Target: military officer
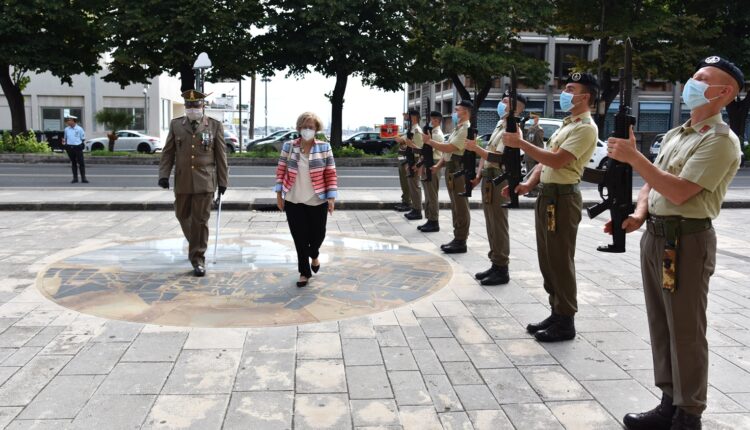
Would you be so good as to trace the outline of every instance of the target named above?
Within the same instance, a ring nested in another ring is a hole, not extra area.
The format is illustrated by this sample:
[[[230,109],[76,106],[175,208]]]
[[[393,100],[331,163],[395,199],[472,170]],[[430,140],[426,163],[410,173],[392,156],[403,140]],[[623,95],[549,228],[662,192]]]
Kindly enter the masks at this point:
[[[716,236],[711,222],[718,214],[729,185],[740,165],[740,140],[721,117],[721,110],[734,100],[745,85],[744,75],[734,64],[716,55],[703,60],[694,74],[683,87],[682,100],[691,111],[690,118],[686,123],[667,132],[656,161],[652,165],[636,148],[632,128],[629,139],[610,138],[608,144],[609,156],[632,166],[646,182],[639,193],[635,212],[621,224],[626,232],[635,231],[646,221],[647,228],[641,239],[641,268],[653,358],[655,385],[662,390],[661,403],[655,409],[642,413],[625,415],[624,422],[626,429],[671,429],[688,430],[701,428],[701,415],[706,407],[708,370],[707,321],[706,311],[709,280],[715,269],[716,253]],[[604,228],[611,233],[611,220]]]
[[[440,230],[439,225],[439,201],[438,197],[439,191],[440,173],[443,163],[442,164],[443,157],[441,151],[434,149],[432,150],[434,164],[431,168],[431,181],[423,181],[425,208],[425,215],[427,219],[426,223],[417,227],[422,233],[437,232]],[[430,122],[432,127],[431,136],[431,140],[439,143],[443,143],[445,139],[441,129],[442,115],[439,111],[432,111],[430,114]]]
[[[522,139],[521,131],[515,134],[505,133],[502,142],[507,146],[521,149],[538,163],[528,180],[516,187],[517,194],[526,194],[541,182],[541,192],[535,204],[535,222],[539,265],[543,276],[544,287],[549,296],[551,315],[541,322],[529,324],[526,329],[539,341],[546,342],[569,340],[575,337],[574,315],[577,311],[577,290],[574,259],[578,225],[581,221],[582,197],[578,186],[583,170],[596,147],[598,129],[591,117],[590,110],[596,98],[598,87],[595,77],[587,73],[573,73],[568,78],[564,89],[560,96],[560,108],[571,114],[563,120],[563,126],[550,138],[548,150],[540,148]]]
[[[411,170],[407,176],[407,182],[412,205],[411,211],[403,215],[409,220],[419,220],[423,218],[422,213],[422,198],[421,194],[420,177],[416,172],[416,166],[406,166]],[[404,142],[407,147],[411,148],[416,158],[420,152],[423,145],[422,130],[419,124],[420,118],[420,112],[416,109],[409,109],[408,114],[410,119],[412,139],[409,139],[405,134]]]
[[[208,224],[212,203],[213,193],[218,189],[220,194],[224,194],[228,185],[228,168],[223,128],[220,122],[205,115],[203,110],[205,95],[195,90],[189,90],[182,93],[187,115],[171,120],[168,137],[161,157],[159,169],[159,186],[169,189],[169,179],[173,166],[175,167],[175,212],[189,246],[189,259],[193,267],[195,276],[205,276],[205,252],[207,248],[209,235]]]
[[[502,153],[504,148],[502,137],[505,131],[505,121],[508,115],[510,106],[509,95],[507,91],[502,100],[498,103],[497,111],[500,118],[489,140],[486,150],[478,146],[475,141],[466,141],[466,149],[476,152],[481,158],[479,169],[481,173],[476,180],[476,185],[481,179],[482,185],[482,201],[490,250],[488,256],[491,262],[491,267],[487,270],[478,273],[474,276],[483,285],[498,285],[507,284],[510,280],[508,268],[509,260],[509,238],[508,209],[502,206],[508,201],[501,194],[501,189],[507,185],[507,181],[495,186],[491,180],[501,175],[503,171],[501,165],[487,160],[489,151]],[[518,117],[525,109],[527,99],[523,94],[518,94],[514,116]]]
[[[404,134],[394,139],[399,146],[398,153],[398,170],[400,187],[402,192],[401,197],[401,202],[395,205],[394,209],[399,212],[408,212],[412,210],[412,204],[408,180],[408,168],[406,156],[406,149],[407,147],[404,140]],[[409,113],[404,113],[403,116],[404,121],[406,121]]]
[[[470,124],[470,116],[474,104],[468,100],[462,100],[457,104],[453,113],[453,120],[456,126],[448,139],[448,143],[442,143],[432,140],[431,136],[423,135],[424,143],[429,145],[446,155],[450,154],[450,160],[446,162],[445,178],[451,204],[451,209],[454,232],[454,238],[451,242],[441,245],[441,250],[445,253],[467,253],[466,242],[468,236],[470,224],[470,215],[468,199],[457,194],[465,190],[465,175],[457,178],[452,176],[462,169],[462,158],[465,142]]]

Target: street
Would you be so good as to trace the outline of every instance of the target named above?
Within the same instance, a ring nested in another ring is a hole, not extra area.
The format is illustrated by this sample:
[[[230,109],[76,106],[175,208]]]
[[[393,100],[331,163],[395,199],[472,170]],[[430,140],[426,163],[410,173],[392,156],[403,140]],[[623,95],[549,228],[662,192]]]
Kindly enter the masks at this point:
[[[70,184],[71,172],[68,164],[0,164],[0,188],[83,188],[83,184]],[[88,179],[92,182],[84,186],[97,188],[106,187],[141,188],[156,187],[158,166],[152,165],[119,165],[91,164],[86,166]],[[399,188],[396,167],[338,167],[338,187],[342,189],[351,188]],[[230,170],[230,188],[264,188],[273,186],[275,166],[232,166]],[[732,189],[750,189],[750,169],[744,167],[738,173],[731,186]],[[635,174],[633,184],[635,189],[640,188],[644,181]],[[582,188],[594,188],[594,184],[582,183]]]

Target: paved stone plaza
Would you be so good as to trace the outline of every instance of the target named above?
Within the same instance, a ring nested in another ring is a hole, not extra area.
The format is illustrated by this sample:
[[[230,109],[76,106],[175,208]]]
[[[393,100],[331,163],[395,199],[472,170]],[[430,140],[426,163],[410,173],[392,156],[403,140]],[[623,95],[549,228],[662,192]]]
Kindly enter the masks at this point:
[[[295,261],[254,282],[270,294],[274,286],[288,296],[331,292],[348,278],[368,279],[368,290],[376,294],[380,276],[384,291],[394,287],[394,264],[404,264],[403,259],[384,258],[387,250],[349,257],[335,250],[342,237],[383,244],[388,249],[402,248],[422,257],[423,270],[438,274],[435,288],[423,290],[423,297],[400,296],[386,307],[366,309],[355,316],[299,325],[286,319],[274,327],[259,327],[251,309],[247,309],[248,328],[205,328],[213,324],[155,325],[121,320],[152,321],[133,317],[133,296],[152,303],[156,293],[126,294],[122,292],[167,271],[174,283],[190,284],[193,292],[201,289],[188,276],[189,266],[173,245],[170,260],[155,246],[153,259],[141,254],[142,274],[132,267],[124,279],[111,270],[100,279],[121,287],[121,301],[113,297],[82,308],[40,289],[59,265],[87,263],[88,275],[112,264],[111,257],[133,245],[162,240],[174,244],[182,235],[172,212],[3,212],[0,236],[0,429],[347,429],[618,429],[624,413],[649,409],[659,401],[653,386],[647,324],[640,280],[637,232],[628,236],[628,254],[614,255],[595,252],[596,245],[606,242],[599,220],[583,220],[579,233],[577,260],[580,310],[576,322],[579,334],[574,341],[547,345],[537,343],[523,330],[526,323],[544,318],[549,313],[536,260],[532,211],[519,210],[511,212],[511,284],[481,288],[470,275],[489,266],[482,211],[473,211],[468,254],[443,257],[437,247],[450,239],[449,211],[441,211],[441,233],[422,234],[399,214],[391,211],[338,211],[329,219],[330,247],[322,250],[323,266],[306,291],[291,288],[297,278]],[[750,209],[724,210],[716,222],[719,252],[709,300],[710,387],[704,429],[750,429]],[[283,213],[223,212],[222,233],[231,243],[267,240],[289,241]],[[259,270],[240,257],[235,272]],[[222,249],[218,267],[208,264],[209,275],[231,272],[221,268]],[[84,301],[97,291],[66,291]],[[415,272],[403,285],[417,285]],[[73,309],[111,316],[112,320]],[[168,301],[180,302],[166,291]]]

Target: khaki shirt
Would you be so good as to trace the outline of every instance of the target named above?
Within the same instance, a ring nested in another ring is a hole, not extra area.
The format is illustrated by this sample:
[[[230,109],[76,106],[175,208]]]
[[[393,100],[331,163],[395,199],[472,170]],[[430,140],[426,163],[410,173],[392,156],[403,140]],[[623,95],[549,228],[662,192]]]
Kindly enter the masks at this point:
[[[214,193],[218,186],[228,186],[228,168],[223,127],[219,121],[204,115],[194,132],[187,117],[174,118],[170,123],[169,133],[161,156],[159,168],[159,178],[169,178],[173,165],[175,169],[174,192],[178,194]]]
[[[413,138],[411,140],[412,142],[416,147],[421,149],[423,145],[423,139],[422,135],[423,133],[421,127],[417,124],[413,124],[411,130],[413,134]]]
[[[541,176],[541,183],[572,184],[579,183],[584,167],[589,161],[596,147],[598,132],[598,128],[591,117],[590,112],[585,112],[579,115],[566,117],[563,121],[563,126],[556,131],[549,139],[548,145],[549,151],[556,152],[562,149],[572,154],[576,159],[560,169],[554,169],[548,166],[543,166]]]
[[[727,124],[723,122],[721,115],[719,114],[693,125],[690,119],[684,124],[669,131],[665,136],[659,153],[654,163],[659,168],[681,178],[696,184],[703,188],[699,193],[679,206],[672,203],[652,188],[649,194],[649,213],[658,216],[681,216],[685,218],[716,218],[729,185],[737,172],[741,158],[739,139]]]
[[[504,149],[504,145],[502,139],[505,129],[505,123],[504,118],[498,121],[495,129],[491,135],[486,150],[490,152],[495,152],[502,153]],[[485,159],[484,164],[484,168],[501,168],[500,164],[495,162],[491,162]]]
[[[447,143],[452,145],[458,149],[448,155],[453,155],[462,156],[464,153],[465,143],[470,125],[470,121],[466,121],[458,125],[457,128],[452,132],[448,139]]]
[[[440,127],[433,127],[431,134],[431,140],[440,143],[444,143],[445,139],[444,133],[442,131]],[[433,148],[433,161],[437,162],[443,157],[443,153],[440,150]]]

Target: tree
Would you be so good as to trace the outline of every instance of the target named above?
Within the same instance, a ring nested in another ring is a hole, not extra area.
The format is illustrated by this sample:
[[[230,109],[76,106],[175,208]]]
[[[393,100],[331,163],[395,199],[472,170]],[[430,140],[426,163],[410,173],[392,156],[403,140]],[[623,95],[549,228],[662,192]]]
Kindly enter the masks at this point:
[[[405,76],[405,62],[404,51],[408,29],[405,13],[410,2],[402,0],[268,0],[268,32],[259,38],[259,45],[264,47],[264,62],[277,70],[288,69],[288,75],[302,76],[311,71],[316,71],[327,77],[335,77],[336,81],[332,92],[327,94],[332,106],[331,141],[334,146],[339,146],[342,138],[342,113],[347,82],[350,76],[360,76],[365,85],[389,91],[399,90]]]
[[[546,81],[548,64],[525,55],[521,52],[520,33],[524,31],[546,32],[552,11],[547,1],[531,0],[521,3],[508,0],[467,0],[460,2],[448,0],[426,2],[415,16],[415,36],[410,43],[410,49],[416,60],[411,70],[411,82],[433,81],[448,78],[452,81],[461,99],[473,100],[472,124],[476,124],[476,117],[478,110],[492,88],[494,80],[502,76],[508,76],[513,65],[524,83],[534,86]],[[473,95],[461,79],[461,75],[469,77],[473,88]]]
[[[2,43],[0,50],[0,85],[9,105],[12,121],[12,133],[16,135],[27,130],[23,92],[30,80],[28,72],[39,73],[50,72],[64,83],[72,84],[71,76],[81,73],[93,74],[99,69],[98,58],[104,49],[102,33],[98,18],[102,10],[97,0],[71,0],[64,2],[33,0],[3,0],[0,4],[0,39]]]
[[[134,121],[134,116],[126,112],[112,109],[104,109],[96,113],[95,118],[97,122],[104,125],[107,129],[111,130],[107,136],[109,140],[108,147],[109,152],[113,152],[115,143],[117,139],[116,131],[127,127]]]
[[[576,69],[598,73],[600,65],[600,105],[595,116],[601,138],[604,138],[606,113],[618,93],[619,87],[618,72],[623,66],[623,40],[630,36],[633,46],[633,78],[648,81],[658,78],[673,82],[682,80],[693,72],[694,66],[707,50],[709,41],[716,33],[695,31],[705,22],[704,14],[693,14],[673,8],[671,0],[636,1],[630,2],[615,0],[555,0],[555,32],[588,41],[599,40],[600,50],[597,61],[589,61],[585,58],[572,58],[576,63]]]
[[[111,0],[110,4],[111,10],[104,21],[112,48],[109,72],[103,79],[125,86],[131,83],[145,83],[164,72],[181,78],[181,91],[195,88],[195,78],[193,65],[200,52],[207,52],[213,63],[207,80],[229,79],[238,81],[242,76],[252,74],[258,66],[256,53],[259,48],[253,44],[251,29],[264,16],[259,0],[168,0],[144,2],[134,2],[127,0]]]

